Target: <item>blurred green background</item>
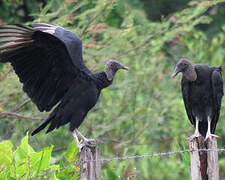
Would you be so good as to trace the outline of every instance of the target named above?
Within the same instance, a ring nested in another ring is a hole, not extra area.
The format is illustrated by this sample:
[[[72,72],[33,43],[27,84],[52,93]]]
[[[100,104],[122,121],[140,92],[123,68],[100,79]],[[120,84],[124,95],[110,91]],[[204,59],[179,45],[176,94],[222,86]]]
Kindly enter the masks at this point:
[[[180,87],[180,75],[175,79],[170,78],[176,63],[182,56],[189,59],[194,63],[204,63],[217,66],[225,64],[225,0],[204,1],[200,0],[193,1],[187,0],[50,0],[1,0],[0,5],[0,24],[11,24],[20,23],[29,25],[35,22],[46,22],[58,24],[76,33],[83,41],[83,53],[86,64],[92,71],[102,71],[107,59],[115,59],[130,67],[130,72],[118,72],[111,87],[103,90],[98,103],[89,113],[84,122],[79,129],[85,136],[103,140],[105,144],[99,144],[102,152],[102,157],[108,158],[118,156],[155,153],[186,149],[188,145],[186,138],[192,134],[194,130],[188,119],[184,107]],[[8,167],[17,161],[17,156],[12,156],[10,161],[5,161],[1,159],[8,151],[3,150],[7,147],[13,151],[19,152],[17,147],[25,135],[35,129],[42,121],[36,120],[6,116],[4,112],[14,111],[16,107],[26,101],[28,97],[22,90],[22,86],[9,64],[0,65],[0,140],[4,146],[0,145],[0,176],[5,175],[12,179],[17,179],[13,170]],[[110,180],[119,179],[135,179],[171,180],[190,179],[190,162],[188,153],[170,156],[107,162],[102,165],[102,179]],[[71,149],[66,147],[74,140],[66,125],[46,135],[44,131],[33,137],[29,137],[29,143],[33,150],[24,141],[28,154],[46,147],[51,150],[51,145],[55,146],[49,156],[51,165],[32,173],[32,175],[43,173],[45,169],[64,167],[72,161],[68,157]],[[40,113],[32,102],[27,102],[23,107],[15,112],[27,116],[45,118],[50,113]],[[220,119],[215,133],[220,136],[218,140],[218,147],[225,147],[225,114],[223,101]],[[225,179],[225,154],[219,153],[220,175],[221,179]],[[69,179],[68,171],[62,173],[59,172],[45,176],[49,179]],[[79,179],[79,166],[73,172]],[[29,173],[19,177],[30,178]],[[75,154],[71,157],[79,159]]]

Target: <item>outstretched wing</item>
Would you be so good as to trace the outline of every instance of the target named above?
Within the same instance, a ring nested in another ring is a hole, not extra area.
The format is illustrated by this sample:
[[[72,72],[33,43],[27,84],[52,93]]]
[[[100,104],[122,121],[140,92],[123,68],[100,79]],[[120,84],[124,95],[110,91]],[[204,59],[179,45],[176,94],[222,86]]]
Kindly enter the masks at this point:
[[[223,81],[221,72],[218,68],[218,70],[214,70],[212,74],[212,82],[213,96],[215,112],[215,114],[212,120],[211,127],[211,131],[213,134],[216,128],[216,125],[218,121],[220,113],[221,103],[221,102],[223,95]]]
[[[82,55],[82,42],[78,36],[72,32],[61,27],[53,24],[39,23],[37,23],[33,25],[34,28],[43,32],[51,34],[54,36],[63,43],[72,61],[72,62],[79,70],[84,72],[88,74],[89,74],[93,73],[85,66]]]
[[[191,106],[191,102],[189,98],[190,96],[190,85],[188,81],[189,80],[184,79],[184,77],[183,77],[181,82],[182,94],[185,107],[186,111],[187,114],[189,119],[192,124],[195,124],[195,119],[192,114]]]
[[[73,33],[55,25],[39,23],[34,25],[33,27],[29,27],[20,25],[10,25],[0,26],[0,62],[10,62],[23,85],[23,89],[37,106],[40,111],[49,111],[58,102],[59,102],[70,87],[74,79],[83,74],[87,75],[90,71],[85,67],[82,57],[82,43],[78,36]]]

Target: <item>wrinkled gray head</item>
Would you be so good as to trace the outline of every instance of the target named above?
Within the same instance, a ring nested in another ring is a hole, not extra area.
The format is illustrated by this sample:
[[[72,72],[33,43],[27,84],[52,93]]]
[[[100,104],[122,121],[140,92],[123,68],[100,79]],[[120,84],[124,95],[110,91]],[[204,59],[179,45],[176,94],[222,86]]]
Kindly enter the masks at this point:
[[[194,67],[191,62],[186,59],[180,59],[176,65],[174,72],[173,71],[172,77],[175,78],[177,74],[181,72],[187,79],[187,80],[191,81],[195,81],[197,77],[196,71],[195,71]]]
[[[129,68],[126,66],[125,66],[119,62],[115,60],[108,60],[106,64],[104,72],[105,72],[108,80],[111,81],[112,81],[116,72],[120,69],[128,70]]]

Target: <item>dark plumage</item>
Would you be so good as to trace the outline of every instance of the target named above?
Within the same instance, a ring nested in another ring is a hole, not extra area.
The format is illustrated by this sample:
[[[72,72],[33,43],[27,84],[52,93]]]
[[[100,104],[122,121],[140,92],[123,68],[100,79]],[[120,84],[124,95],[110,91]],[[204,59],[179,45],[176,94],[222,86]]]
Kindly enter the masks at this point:
[[[192,63],[185,59],[181,59],[176,65],[175,71],[172,76],[175,77],[180,71],[183,75],[181,85],[183,98],[187,114],[189,119],[192,124],[196,126],[196,129],[193,137],[199,136],[199,133],[207,139],[215,132],[216,126],[219,119],[221,105],[221,101],[223,96],[223,81],[221,71],[221,67],[210,66],[203,64],[196,64],[192,65]]]
[[[89,70],[85,65],[82,56],[82,43],[78,36],[72,32],[56,25],[42,23],[38,23],[31,27],[20,25],[10,25],[0,26],[0,54],[0,63],[10,62],[23,85],[23,89],[37,106],[40,111],[49,111],[60,101],[58,105],[49,116],[32,134],[33,135],[37,133],[49,124],[50,124],[47,133],[57,128],[70,122],[70,130],[73,131],[80,126],[80,125],[90,109],[95,105],[102,89],[108,87],[112,83],[115,73],[120,69],[128,69],[127,67],[114,60],[109,60],[106,65],[105,72],[95,73]]]

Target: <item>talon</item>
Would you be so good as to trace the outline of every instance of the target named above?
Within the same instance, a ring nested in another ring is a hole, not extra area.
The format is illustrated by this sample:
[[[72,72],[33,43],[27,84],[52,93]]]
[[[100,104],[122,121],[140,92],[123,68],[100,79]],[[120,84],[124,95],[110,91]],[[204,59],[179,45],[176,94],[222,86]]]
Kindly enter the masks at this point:
[[[189,139],[187,140],[192,141],[196,138],[200,137],[201,135],[198,130],[196,131],[195,132],[195,133],[186,139]]]
[[[89,139],[85,138],[84,140],[83,138],[83,142],[85,145],[94,146],[97,141],[94,139]]]
[[[88,139],[84,136],[76,129],[73,131],[73,135],[76,142],[77,146],[79,150],[80,153],[81,151],[81,149],[85,146],[91,146],[89,147],[95,146],[97,142],[101,142],[101,141],[93,139]],[[82,141],[82,142],[79,141],[78,136],[79,136]]]
[[[205,141],[207,141],[209,138],[211,141],[212,137],[218,138],[220,137],[214,134],[207,134],[204,140]]]
[[[199,133],[195,133],[197,134],[194,134],[187,138],[187,140],[192,141],[196,138],[200,137],[202,135]]]

